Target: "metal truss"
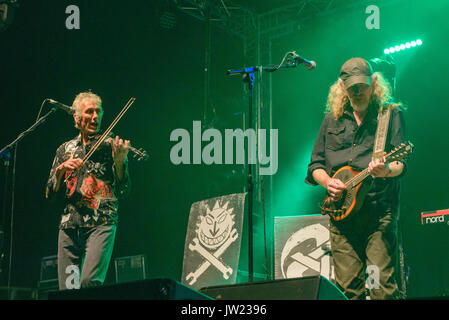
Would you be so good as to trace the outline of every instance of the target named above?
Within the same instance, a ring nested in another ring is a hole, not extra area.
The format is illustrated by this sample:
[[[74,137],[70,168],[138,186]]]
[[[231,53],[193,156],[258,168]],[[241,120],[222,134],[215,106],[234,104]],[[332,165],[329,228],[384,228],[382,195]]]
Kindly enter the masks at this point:
[[[253,38],[258,34],[261,39],[275,39],[292,33],[297,31],[300,24],[315,17],[329,14],[341,9],[348,9],[361,6],[370,1],[358,0],[354,1],[342,0],[292,0],[291,4],[286,5],[261,13],[257,13],[253,10],[248,9],[241,5],[232,4],[230,0],[173,0],[178,9],[200,20],[205,21],[209,19],[217,26],[233,34],[246,40]]]
[[[237,6],[225,3],[225,0],[174,0],[177,8],[185,13],[194,17],[202,21],[206,21],[210,20],[216,26],[232,34],[244,39],[249,34],[253,34],[257,29],[257,15],[252,11],[240,6]]]
[[[245,61],[246,64],[252,64],[271,63],[268,59],[271,54],[267,52],[270,46],[270,42],[275,39],[290,35],[301,29],[301,25],[312,18],[323,16],[334,13],[339,10],[346,10],[365,5],[371,0],[357,0],[353,1],[343,0],[292,0],[291,4],[285,5],[262,13],[258,13],[253,10],[248,9],[244,7],[245,0],[173,0],[177,8],[183,12],[196,18],[202,21],[210,21],[213,25],[242,39]],[[241,4],[235,5],[230,1],[237,1]]]
[[[245,0],[173,0],[178,8],[182,11],[203,21],[210,19],[219,27],[248,41],[258,37],[263,41],[274,39],[285,36],[298,31],[303,23],[314,18],[330,15],[342,11],[347,11],[366,7],[374,2],[371,0],[291,0],[290,4],[285,5],[258,14],[254,10],[245,8]],[[382,2],[382,6],[391,5],[406,0],[388,0],[388,2]]]

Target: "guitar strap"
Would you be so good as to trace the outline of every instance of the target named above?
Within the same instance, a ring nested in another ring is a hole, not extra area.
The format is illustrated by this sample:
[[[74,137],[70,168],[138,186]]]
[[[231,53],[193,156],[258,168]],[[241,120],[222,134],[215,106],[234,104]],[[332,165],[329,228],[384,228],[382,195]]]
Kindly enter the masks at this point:
[[[391,106],[389,103],[387,108],[381,108],[378,114],[378,122],[374,144],[372,160],[378,159],[383,157],[383,153],[385,149],[386,138],[387,136],[391,111]]]

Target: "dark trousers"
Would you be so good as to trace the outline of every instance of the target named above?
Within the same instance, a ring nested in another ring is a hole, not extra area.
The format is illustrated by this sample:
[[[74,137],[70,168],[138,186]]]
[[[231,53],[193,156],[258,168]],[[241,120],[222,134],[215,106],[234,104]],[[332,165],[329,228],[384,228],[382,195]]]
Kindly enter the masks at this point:
[[[92,228],[60,229],[58,239],[58,277],[60,290],[71,289],[77,289],[84,287],[100,286],[104,283],[112,254],[115,239],[116,225],[102,225]]]
[[[398,287],[396,278],[398,242],[397,237],[397,216],[389,212],[380,215],[367,209],[367,211],[354,213],[353,219],[339,222],[331,221],[330,226],[331,245],[337,285],[349,299],[366,299],[366,293],[368,288],[371,299],[398,299]]]

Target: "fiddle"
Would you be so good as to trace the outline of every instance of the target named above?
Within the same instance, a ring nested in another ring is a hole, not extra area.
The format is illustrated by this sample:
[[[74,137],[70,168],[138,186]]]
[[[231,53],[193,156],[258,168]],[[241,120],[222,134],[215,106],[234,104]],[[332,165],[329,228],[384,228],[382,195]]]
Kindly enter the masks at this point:
[[[146,151],[145,150],[141,148],[137,149],[129,145],[128,148],[133,154],[133,158],[137,159],[137,161],[144,161],[148,159],[148,155]],[[105,142],[109,144],[113,143],[113,139],[114,138],[110,137],[106,139],[105,138]]]

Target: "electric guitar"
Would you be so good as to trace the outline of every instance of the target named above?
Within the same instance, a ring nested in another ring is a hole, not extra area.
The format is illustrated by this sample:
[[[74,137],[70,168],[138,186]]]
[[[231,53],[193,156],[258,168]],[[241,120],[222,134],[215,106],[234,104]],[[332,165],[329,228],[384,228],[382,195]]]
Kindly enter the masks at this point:
[[[347,218],[360,209],[370,186],[362,184],[365,179],[370,176],[367,168],[360,172],[355,171],[349,166],[344,166],[335,173],[332,178],[341,180],[345,185],[345,189],[339,199],[335,201],[330,198],[327,193],[321,208],[321,214],[328,214],[334,220],[339,221]],[[413,152],[414,147],[412,143],[408,142],[400,145],[387,154],[382,159],[384,163],[388,163],[406,158]]]

